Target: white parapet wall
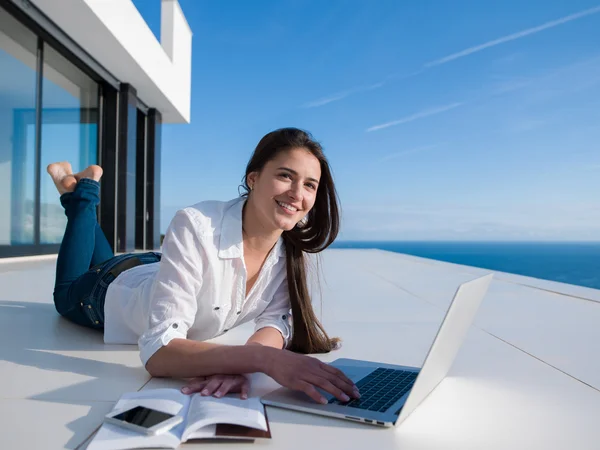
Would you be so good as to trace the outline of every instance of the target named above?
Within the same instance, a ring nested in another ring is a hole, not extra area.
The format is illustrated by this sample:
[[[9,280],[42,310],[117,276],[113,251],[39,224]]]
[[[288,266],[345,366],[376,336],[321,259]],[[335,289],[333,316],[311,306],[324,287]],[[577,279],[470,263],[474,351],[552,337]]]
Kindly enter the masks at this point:
[[[131,84],[137,91],[138,96],[145,104],[160,111],[164,123],[190,123],[192,32],[177,0],[146,0],[150,1],[161,1],[161,42],[158,41],[131,0],[30,0],[40,10],[103,67],[120,81]]]

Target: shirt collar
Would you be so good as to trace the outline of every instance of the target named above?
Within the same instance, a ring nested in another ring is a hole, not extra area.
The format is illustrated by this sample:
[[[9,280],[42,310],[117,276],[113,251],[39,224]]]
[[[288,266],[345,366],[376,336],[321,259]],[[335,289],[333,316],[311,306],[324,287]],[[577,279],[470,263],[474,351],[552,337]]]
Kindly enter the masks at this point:
[[[233,204],[228,207],[224,214],[219,242],[219,248],[218,257],[225,259],[243,258],[242,214],[246,199],[247,198],[241,197],[232,201]],[[275,245],[274,249],[269,255],[268,260],[275,255],[276,261],[285,255],[285,250],[283,237],[280,237]]]

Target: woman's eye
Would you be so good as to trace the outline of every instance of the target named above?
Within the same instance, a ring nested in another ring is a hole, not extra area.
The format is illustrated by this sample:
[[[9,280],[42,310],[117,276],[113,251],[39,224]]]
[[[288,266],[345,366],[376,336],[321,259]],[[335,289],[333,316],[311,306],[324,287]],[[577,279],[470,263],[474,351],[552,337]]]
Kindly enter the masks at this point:
[[[287,173],[283,173],[279,175],[280,177],[287,178],[291,179],[291,175]]]
[[[314,184],[310,183],[308,183],[307,186],[308,187],[311,189],[314,189],[312,190],[316,189],[316,186]]]

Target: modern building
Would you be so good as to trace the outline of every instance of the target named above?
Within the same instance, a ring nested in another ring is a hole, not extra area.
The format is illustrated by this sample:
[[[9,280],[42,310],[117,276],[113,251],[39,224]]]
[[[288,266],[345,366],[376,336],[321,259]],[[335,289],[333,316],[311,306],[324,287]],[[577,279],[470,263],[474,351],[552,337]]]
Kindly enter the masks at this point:
[[[0,257],[57,253],[67,221],[55,188],[45,169],[50,162],[69,160],[76,172],[93,163],[102,165],[104,172],[98,216],[101,227],[116,252],[158,248],[160,244],[160,193],[161,127],[163,123],[186,123],[190,121],[191,55],[192,34],[177,0],[147,0],[161,3],[160,43],[130,0],[0,0]]]

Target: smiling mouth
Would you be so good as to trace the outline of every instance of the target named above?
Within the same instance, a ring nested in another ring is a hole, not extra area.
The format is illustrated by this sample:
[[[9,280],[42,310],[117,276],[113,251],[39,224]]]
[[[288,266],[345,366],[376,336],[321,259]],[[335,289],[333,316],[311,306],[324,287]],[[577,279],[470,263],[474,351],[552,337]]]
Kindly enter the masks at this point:
[[[295,214],[298,210],[298,209],[286,203],[278,201],[275,202],[287,213],[290,214]]]

